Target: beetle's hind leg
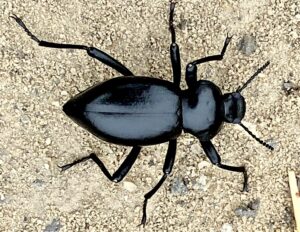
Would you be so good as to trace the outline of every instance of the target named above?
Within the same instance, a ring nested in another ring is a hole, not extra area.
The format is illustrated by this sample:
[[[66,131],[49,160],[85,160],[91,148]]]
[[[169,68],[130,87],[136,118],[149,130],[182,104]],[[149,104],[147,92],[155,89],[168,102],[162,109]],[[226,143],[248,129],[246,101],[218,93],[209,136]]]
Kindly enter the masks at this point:
[[[213,164],[218,166],[220,168],[231,171],[243,173],[244,177],[243,192],[248,191],[248,176],[246,170],[247,169],[243,166],[239,166],[237,167],[233,166],[225,165],[221,163],[221,159],[219,155],[211,142],[212,141],[201,141],[200,139],[200,142],[204,150],[204,151],[209,159]]]
[[[107,178],[111,181],[116,182],[120,182],[127,174],[136,160],[139,153],[140,153],[141,147],[137,146],[134,146],[129,154],[120,166],[115,172],[113,175],[111,175],[101,160],[93,153],[86,157],[84,157],[69,164],[64,165],[62,166],[58,166],[60,167],[62,171],[64,171],[70,168],[75,165],[88,160],[90,159],[94,161],[99,167],[100,169]]]
[[[170,173],[171,173],[173,165],[175,160],[176,150],[177,141],[175,140],[170,140],[169,143],[168,149],[164,164],[163,169],[163,173],[164,173],[160,180],[151,191],[144,195],[143,213],[143,214],[142,218],[140,226],[141,225],[145,226],[146,220],[146,209],[148,200],[157,192]]]
[[[62,49],[75,49],[86,50],[89,56],[90,56],[109,66],[120,73],[125,76],[133,76],[133,73],[127,68],[117,60],[112,57],[104,52],[96,48],[83,45],[69,44],[65,44],[49,42],[38,39],[34,34],[30,31],[29,30],[21,19],[15,15],[9,17],[13,18],[18,24],[19,24],[30,37],[32,39],[37,42],[39,46]]]
[[[173,81],[175,85],[179,87],[181,78],[181,65],[180,56],[179,47],[176,42],[176,36],[173,21],[174,12],[176,3],[170,1],[170,5],[169,22],[169,29],[171,33],[171,37],[170,54],[171,59],[173,74]]]

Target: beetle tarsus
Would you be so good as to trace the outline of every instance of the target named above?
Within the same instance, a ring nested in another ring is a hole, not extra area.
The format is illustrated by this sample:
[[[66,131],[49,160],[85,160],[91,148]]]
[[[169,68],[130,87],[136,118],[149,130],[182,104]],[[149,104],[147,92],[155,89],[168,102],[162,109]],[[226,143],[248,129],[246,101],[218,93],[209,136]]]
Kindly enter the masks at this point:
[[[143,205],[143,214],[141,222],[139,225],[140,226],[141,226],[145,227],[147,218],[146,210],[148,199],[145,199]]]
[[[229,36],[227,35],[226,39],[225,39],[223,47],[220,54],[216,55],[209,56],[202,58],[199,59],[192,62],[191,63],[191,64],[196,65],[212,61],[217,61],[222,60],[224,56],[228,46],[232,38],[232,36]]]
[[[231,41],[233,37],[234,36],[229,36],[228,32],[227,35],[227,36],[224,43],[223,48],[220,55],[222,56],[222,59],[225,54],[227,47]]]
[[[74,161],[73,162],[62,166],[58,166],[60,169],[61,167],[61,172],[68,170],[70,168],[75,165],[85,161],[91,159],[92,154],[86,157],[84,157]]]
[[[229,171],[244,173],[243,174],[244,179],[243,183],[243,187],[242,192],[248,192],[248,177],[246,169],[244,166],[238,166],[238,167],[226,165],[220,163],[216,164],[218,167]]]
[[[170,2],[170,6],[169,21],[169,29],[171,33],[172,39],[172,43],[175,43],[176,39],[175,35],[175,31],[173,23],[174,19],[173,21],[174,16],[175,4],[177,4],[171,1]]]
[[[71,167],[73,166],[69,165],[65,165],[61,166],[57,165],[59,169],[60,167],[61,170],[59,171],[64,172],[65,171]]]
[[[105,166],[103,162],[99,159],[95,153],[91,153],[90,155],[74,161],[72,163],[61,166],[58,167],[60,167],[62,171],[64,171],[70,168],[75,165],[88,160],[90,159],[96,163],[104,175],[111,181],[116,182],[120,182],[127,174],[133,165],[136,160],[138,155],[139,155],[141,148],[140,146],[134,146],[126,158],[117,170],[111,175]]]
[[[146,222],[146,209],[148,200],[157,192],[162,185],[163,183],[166,179],[168,175],[166,172],[161,178],[159,182],[157,183],[155,187],[146,194],[144,196],[143,211],[143,215],[141,223],[142,224],[144,225]]]
[[[204,151],[211,162],[213,164],[219,167],[220,168],[230,171],[235,172],[243,173],[244,179],[243,188],[242,192],[248,191],[248,177],[246,169],[244,166],[232,166],[226,165],[221,163],[221,158],[217,152],[211,141],[201,141],[200,139],[200,142]]]
[[[163,172],[164,174],[159,181],[154,187],[152,187],[154,188],[144,195],[143,212],[142,220],[141,221],[141,225],[145,225],[146,221],[146,211],[148,200],[157,192],[164,182],[170,173],[171,173],[172,169],[175,160],[177,141],[175,140],[170,140],[163,168]]]
[[[197,81],[197,65],[208,62],[222,60],[224,56],[228,46],[232,38],[232,36],[229,36],[227,33],[227,36],[224,42],[224,44],[220,54],[216,55],[209,56],[198,59],[191,62],[187,64],[186,69],[186,74],[185,78],[188,86],[191,91],[195,90],[193,89]]]
[[[181,76],[181,67],[180,52],[179,47],[176,42],[176,35],[173,22],[174,12],[175,7],[175,3],[171,1],[170,0],[170,4],[169,23],[169,30],[171,33],[171,37],[170,54],[172,66],[173,74],[173,81],[175,85],[179,87],[180,86]]]
[[[96,48],[90,47],[84,45],[68,44],[57,43],[45,41],[38,39],[26,26],[22,20],[18,16],[14,15],[9,17],[13,18],[17,23],[19,24],[30,37],[32,39],[37,42],[40,46],[51,48],[66,49],[77,49],[86,50],[88,54],[92,57],[109,66],[120,73],[125,76],[133,76],[133,73],[126,67],[117,60],[112,57],[104,52]]]
[[[248,192],[249,191],[248,182],[248,175],[246,169],[247,168],[243,168],[245,169],[243,173],[244,175],[244,181],[243,188],[242,192]]]
[[[9,17],[14,19],[18,24],[20,26],[24,29],[24,30],[30,37],[32,39],[38,43],[40,43],[40,40],[28,29],[24,23],[21,18],[20,18],[14,14],[12,15],[14,16],[9,16]]]

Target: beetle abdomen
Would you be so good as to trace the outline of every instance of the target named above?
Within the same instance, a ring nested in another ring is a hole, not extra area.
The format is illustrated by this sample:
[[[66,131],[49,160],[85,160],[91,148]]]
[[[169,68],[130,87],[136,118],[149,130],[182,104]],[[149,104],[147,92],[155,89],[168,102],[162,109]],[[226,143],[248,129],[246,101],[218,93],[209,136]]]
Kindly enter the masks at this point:
[[[97,136],[106,141],[124,145],[150,145],[165,142],[179,136],[181,132],[181,103],[178,90],[174,87],[172,83],[153,78],[137,77],[123,77],[110,80],[92,87],[76,96],[72,99],[64,106],[64,110],[71,118]]]

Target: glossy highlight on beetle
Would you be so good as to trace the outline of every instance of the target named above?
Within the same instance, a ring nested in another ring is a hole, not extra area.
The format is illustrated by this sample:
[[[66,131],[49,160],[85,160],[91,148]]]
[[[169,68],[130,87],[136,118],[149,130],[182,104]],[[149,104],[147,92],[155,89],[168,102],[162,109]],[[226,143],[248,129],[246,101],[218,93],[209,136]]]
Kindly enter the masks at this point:
[[[221,89],[209,80],[197,80],[197,65],[212,61],[222,60],[232,37],[227,36],[220,54],[209,56],[192,61],[186,66],[185,79],[188,87],[185,91],[180,89],[181,73],[181,65],[179,47],[176,42],[176,38],[173,20],[175,5],[171,0],[169,18],[169,28],[171,35],[170,53],[173,75],[173,81],[171,82],[154,78],[134,75],[128,68],[106,53],[96,48],[83,45],[54,43],[38,39],[26,26],[20,18],[15,15],[11,16],[38,45],[49,48],[85,50],[89,56],[118,71],[122,76],[95,85],[73,97],[63,107],[64,112],[74,121],[102,140],[112,143],[132,147],[131,151],[117,170],[111,175],[101,160],[94,153],[61,167],[63,171],[75,165],[88,160],[93,160],[108,179],[115,182],[120,182],[127,174],[136,160],[143,146],[168,142],[168,148],[163,168],[163,175],[157,184],[144,196],[143,211],[141,225],[146,225],[146,211],[148,200],[157,192],[171,172],[175,160],[177,139],[183,131],[197,137],[203,149],[209,160],[220,168],[231,171],[242,173],[244,178],[243,192],[248,190],[246,167],[242,166],[231,166],[223,164],[219,155],[211,141],[218,133],[224,122],[240,125],[247,133],[264,146],[272,150],[272,147],[257,137],[241,122],[245,115],[246,109],[246,102],[241,93],[253,79],[269,65],[268,61],[254,73],[244,85],[231,93],[222,94]]]

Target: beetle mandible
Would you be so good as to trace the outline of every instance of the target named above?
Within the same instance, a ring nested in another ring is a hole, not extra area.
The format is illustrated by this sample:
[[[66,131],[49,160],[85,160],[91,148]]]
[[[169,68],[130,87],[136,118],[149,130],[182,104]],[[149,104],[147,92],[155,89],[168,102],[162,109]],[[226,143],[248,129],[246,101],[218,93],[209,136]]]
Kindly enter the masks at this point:
[[[31,33],[20,18],[15,15],[11,16],[39,46],[63,49],[77,49],[86,50],[88,55],[109,66],[123,75],[91,87],[72,98],[63,107],[63,111],[74,121],[102,140],[119,145],[131,146],[132,150],[117,170],[111,175],[101,160],[93,153],[88,156],[61,167],[63,171],[77,164],[91,159],[97,164],[102,172],[110,181],[119,182],[126,176],[136,160],[143,146],[151,145],[168,142],[168,148],[163,168],[163,175],[153,189],[144,195],[143,212],[141,226],[146,224],[146,208],[148,200],[156,193],[171,172],[175,160],[177,139],[183,131],[191,134],[198,138],[206,155],[213,164],[225,170],[242,173],[244,177],[243,191],[247,191],[247,173],[244,166],[231,166],[223,164],[219,155],[211,141],[221,128],[223,122],[238,124],[256,140],[273,151],[273,147],[258,138],[241,122],[244,117],[246,109],[245,99],[241,94],[242,90],[261,72],[270,64],[268,60],[245,84],[234,92],[222,94],[220,88],[210,81],[206,80],[197,80],[197,65],[212,61],[222,60],[232,37],[227,36],[220,54],[209,56],[190,62],[186,67],[185,79],[188,87],[185,91],[180,89],[181,71],[181,65],[179,48],[177,44],[173,22],[175,3],[170,0],[169,27],[171,35],[170,53],[173,75],[173,82],[150,77],[134,76],[132,72],[117,60],[99,49],[82,45],[54,43],[41,40]]]

